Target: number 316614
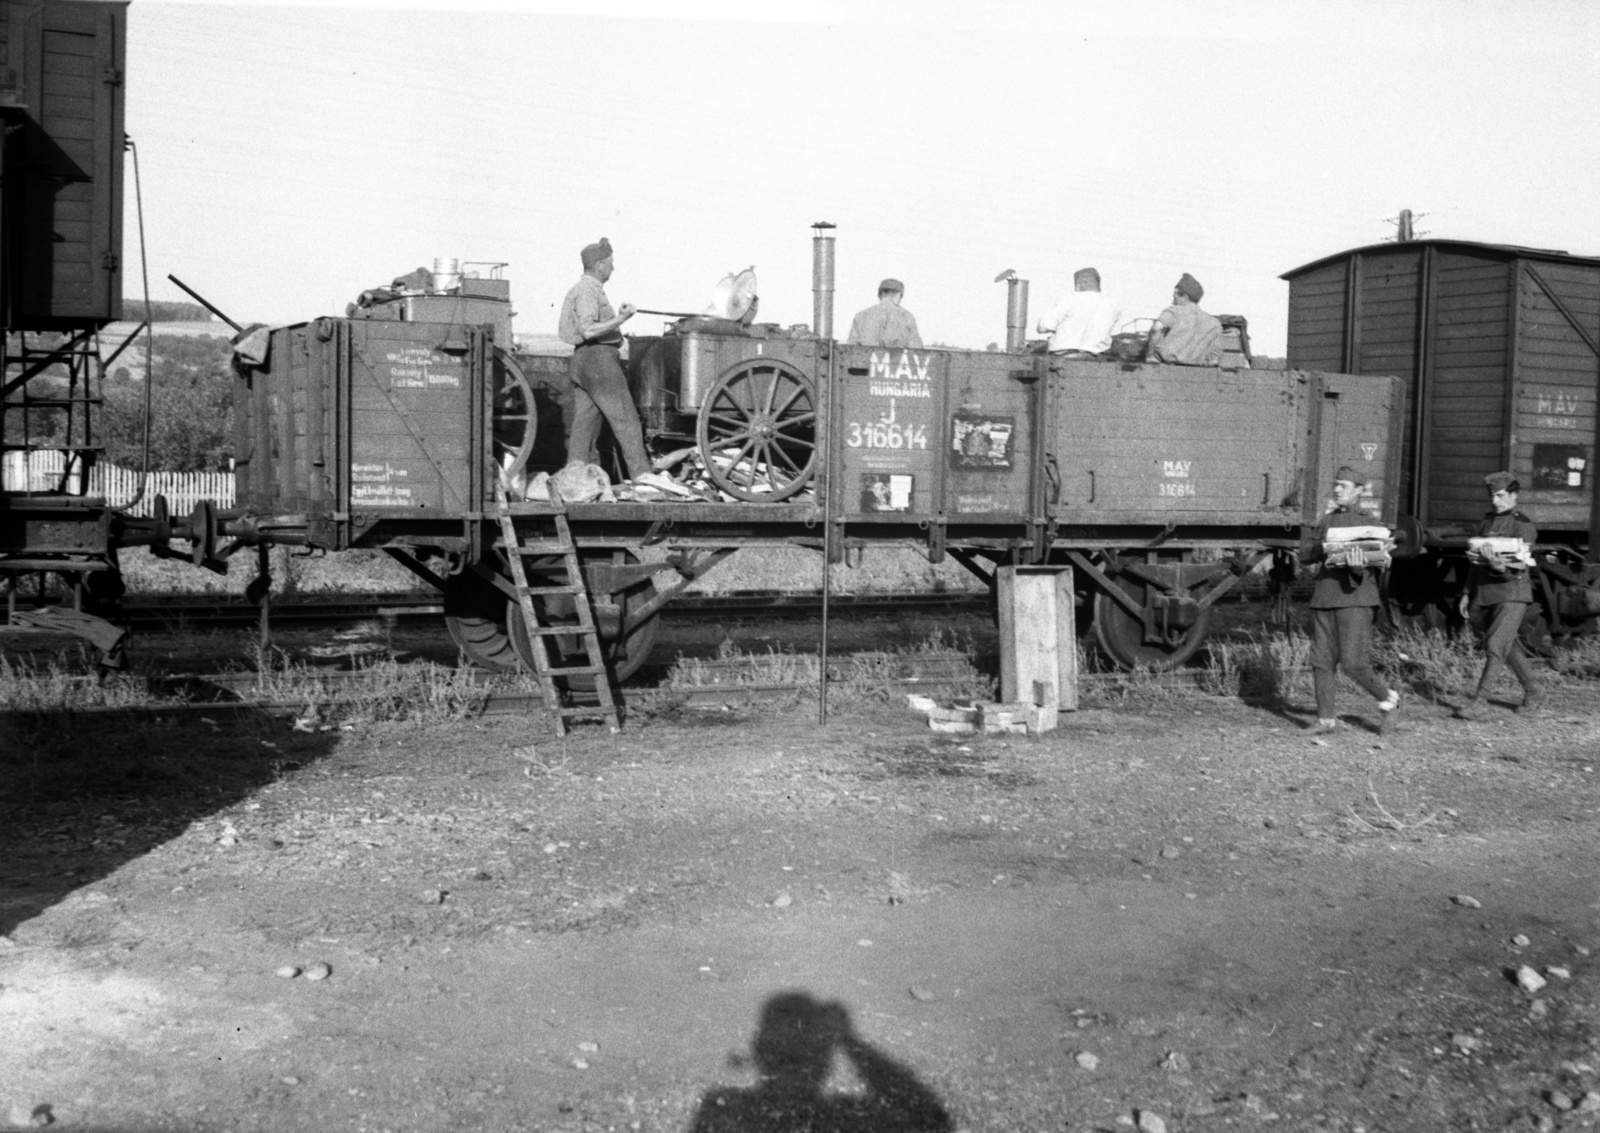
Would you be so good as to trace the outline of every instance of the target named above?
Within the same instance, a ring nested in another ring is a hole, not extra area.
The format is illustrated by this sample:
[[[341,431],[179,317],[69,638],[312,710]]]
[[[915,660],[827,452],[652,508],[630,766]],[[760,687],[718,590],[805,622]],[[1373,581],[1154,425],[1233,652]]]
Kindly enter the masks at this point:
[[[927,449],[926,427],[921,425],[874,422],[870,423],[850,422],[846,442],[851,447],[885,449]]]

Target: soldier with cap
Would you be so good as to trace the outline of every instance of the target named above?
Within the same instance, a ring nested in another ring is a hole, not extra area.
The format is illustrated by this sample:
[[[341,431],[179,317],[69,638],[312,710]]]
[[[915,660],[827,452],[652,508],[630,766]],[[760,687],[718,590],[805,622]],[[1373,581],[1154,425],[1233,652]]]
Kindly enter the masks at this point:
[[[1349,551],[1327,553],[1328,533],[1332,529],[1371,526],[1373,521],[1357,508],[1365,483],[1351,467],[1342,465],[1335,473],[1333,495],[1307,555],[1309,561],[1321,561],[1311,598],[1312,632],[1311,659],[1318,719],[1314,730],[1318,735],[1333,732],[1339,723],[1336,712],[1337,671],[1341,669],[1378,702],[1381,732],[1387,731],[1397,716],[1402,694],[1387,687],[1373,671],[1370,660],[1375,612],[1380,602],[1376,572],[1368,568],[1364,550],[1353,546]]]
[[[573,386],[573,409],[568,442],[568,461],[597,462],[602,419],[609,424],[623,457],[630,480],[649,474],[651,465],[644,444],[641,424],[620,359],[621,327],[635,312],[634,304],[624,303],[614,311],[602,287],[614,270],[613,250],[605,237],[581,249],[584,274],[565,296],[559,316],[558,333],[562,340],[575,346],[570,369]]]
[[[1173,301],[1156,319],[1147,344],[1146,361],[1194,365],[1217,365],[1221,357],[1222,326],[1220,320],[1197,306],[1204,293],[1201,284],[1188,273],[1184,273],[1174,288]]]
[[[1121,307],[1115,300],[1101,292],[1101,281],[1097,269],[1091,267],[1081,269],[1074,274],[1074,291],[1038,320],[1037,332],[1050,335],[1048,349],[1051,354],[1066,355],[1100,355],[1110,348],[1112,337],[1122,320]]]
[[[1468,576],[1469,615],[1474,624],[1485,623],[1483,639],[1486,660],[1475,694],[1457,710],[1462,719],[1475,719],[1482,715],[1484,702],[1501,667],[1509,667],[1524,689],[1524,698],[1518,713],[1535,713],[1543,703],[1544,693],[1517,634],[1533,597],[1529,568],[1538,534],[1533,520],[1517,509],[1520,484],[1508,471],[1499,471],[1483,478],[1492,508],[1478,525],[1478,537],[1520,540],[1523,546],[1512,553],[1483,546],[1469,553],[1472,563]]]
[[[901,306],[905,286],[898,279],[886,278],[880,284],[878,291],[879,303],[856,314],[852,323],[848,343],[871,346],[923,348],[914,315]]]

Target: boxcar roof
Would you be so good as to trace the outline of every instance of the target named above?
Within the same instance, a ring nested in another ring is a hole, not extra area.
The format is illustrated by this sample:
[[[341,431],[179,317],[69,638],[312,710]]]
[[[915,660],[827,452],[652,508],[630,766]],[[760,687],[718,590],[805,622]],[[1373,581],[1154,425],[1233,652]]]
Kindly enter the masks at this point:
[[[1529,258],[1590,266],[1600,266],[1600,258],[1573,255],[1564,251],[1449,239],[1408,240],[1405,244],[1389,241],[1343,251],[1323,257],[1283,273],[1280,278],[1286,280],[1344,258],[1370,252],[1395,252],[1403,247],[1428,246],[1476,251],[1488,258]]]

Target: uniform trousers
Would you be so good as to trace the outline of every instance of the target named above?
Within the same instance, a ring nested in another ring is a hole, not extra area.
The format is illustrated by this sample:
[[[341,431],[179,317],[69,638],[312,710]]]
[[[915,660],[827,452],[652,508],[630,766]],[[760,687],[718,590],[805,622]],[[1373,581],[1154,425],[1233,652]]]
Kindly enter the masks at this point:
[[[1484,633],[1485,664],[1478,688],[1478,696],[1486,696],[1499,669],[1503,666],[1510,668],[1526,692],[1535,689],[1538,683],[1518,636],[1529,602],[1505,602],[1479,608],[1488,623]]]
[[[1375,608],[1368,606],[1312,609],[1312,640],[1310,656],[1318,715],[1323,720],[1336,718],[1337,669],[1341,669],[1362,688],[1380,702],[1388,698],[1389,689],[1373,672],[1370,661]]]
[[[590,344],[577,347],[573,355],[570,372],[574,387],[572,420],[568,446],[568,461],[597,462],[602,420],[609,424],[620,449],[630,478],[635,478],[650,471],[650,462],[644,446],[641,423],[630,392],[617,348],[609,345]]]

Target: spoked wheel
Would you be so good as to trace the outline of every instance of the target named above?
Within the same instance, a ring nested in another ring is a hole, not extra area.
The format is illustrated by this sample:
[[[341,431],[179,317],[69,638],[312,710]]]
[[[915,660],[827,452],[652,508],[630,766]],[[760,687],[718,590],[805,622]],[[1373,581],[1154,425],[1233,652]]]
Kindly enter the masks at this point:
[[[738,499],[752,502],[779,501],[793,496],[810,482],[815,468],[817,441],[815,392],[811,379],[794,367],[774,359],[758,358],[739,362],[715,381],[699,410],[697,436],[701,457],[713,481],[724,491]]]
[[[603,656],[616,682],[620,684],[639,670],[648,661],[660,630],[660,617],[652,616],[629,633],[621,634],[619,622],[598,618]],[[540,622],[546,626],[577,625],[577,614],[571,598],[563,595],[535,596]],[[556,667],[587,665],[587,654],[581,637],[575,634],[550,637],[550,654]],[[510,640],[517,656],[530,671],[534,669],[533,640],[525,631],[520,606],[509,604]],[[654,598],[656,592],[652,583],[646,578],[615,597],[621,606],[621,623]],[[584,553],[583,562],[591,563],[604,560],[619,566],[640,562],[632,551],[619,550],[607,553]],[[566,686],[575,690],[590,691],[595,685],[591,677],[580,675],[562,679]],[[532,559],[529,564],[530,573],[541,573],[546,562]]]
[[[491,428],[493,439],[493,456],[497,468],[508,483],[516,482],[526,466],[535,444],[537,428],[537,411],[532,389],[525,375],[509,352],[499,347],[494,347],[493,385]]]
[[[509,604],[505,595],[481,577],[469,571],[448,579],[443,598],[446,626],[452,639],[465,657],[475,666],[494,672],[512,672],[518,668],[518,659],[506,627],[506,611]]]
[[[1210,609],[1200,611],[1187,627],[1172,627],[1161,642],[1146,642],[1143,624],[1107,594],[1097,591],[1095,596],[1094,625],[1097,640],[1104,651],[1121,669],[1130,670],[1141,667],[1157,671],[1177,668],[1191,657],[1207,637]],[[1141,607],[1146,603],[1148,584],[1124,573],[1113,581]]]

